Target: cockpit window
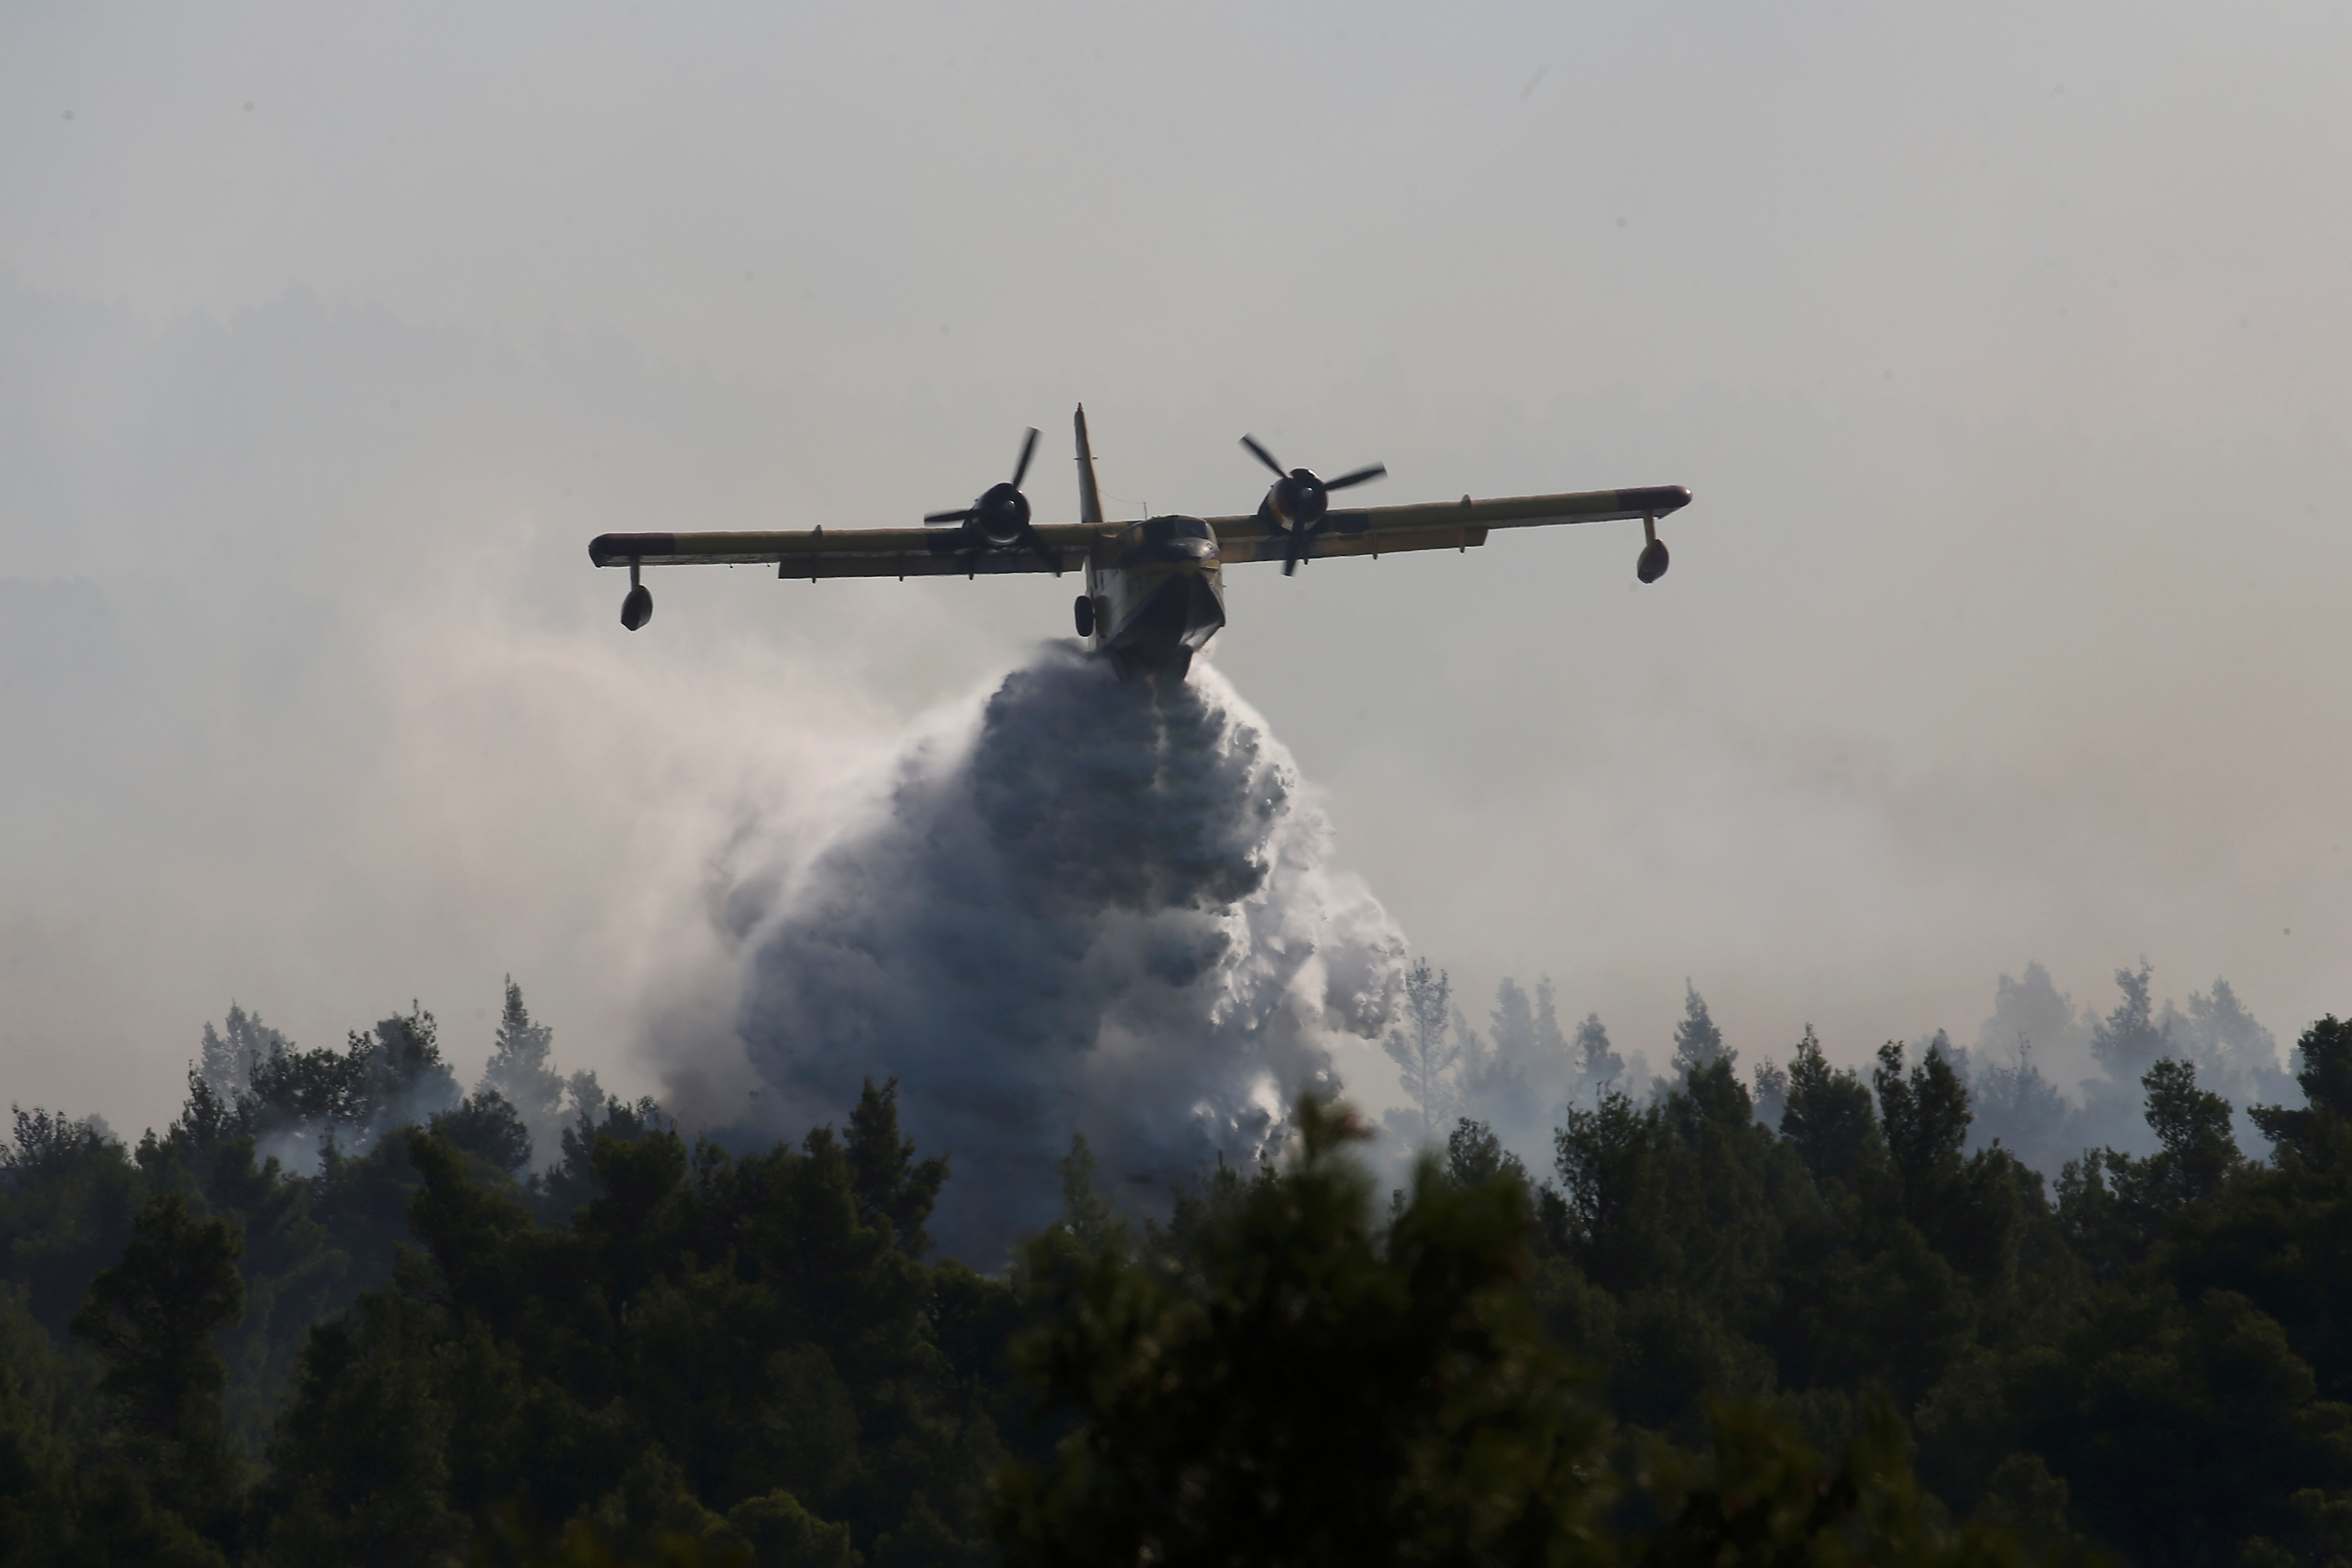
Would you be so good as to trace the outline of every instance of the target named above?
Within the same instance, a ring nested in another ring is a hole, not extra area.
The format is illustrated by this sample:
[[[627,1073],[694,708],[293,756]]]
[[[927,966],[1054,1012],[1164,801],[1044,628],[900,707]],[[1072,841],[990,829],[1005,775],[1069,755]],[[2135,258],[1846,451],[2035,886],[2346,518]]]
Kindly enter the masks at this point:
[[[1199,519],[1176,517],[1162,517],[1149,520],[1141,524],[1142,540],[1148,543],[1164,543],[1181,538],[1208,539],[1211,534],[1206,524]]]

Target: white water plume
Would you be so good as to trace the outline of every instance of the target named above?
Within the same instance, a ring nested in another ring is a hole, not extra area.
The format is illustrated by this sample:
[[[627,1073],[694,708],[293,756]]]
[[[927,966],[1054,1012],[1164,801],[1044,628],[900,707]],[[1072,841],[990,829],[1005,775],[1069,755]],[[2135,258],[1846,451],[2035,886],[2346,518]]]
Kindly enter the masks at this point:
[[[767,899],[745,941],[742,1033],[773,1126],[839,1121],[867,1078],[899,1079],[903,1123],[925,1152],[949,1152],[953,1173],[932,1228],[946,1250],[988,1267],[1015,1236],[1051,1221],[1060,1198],[1055,1163],[1083,1131],[1105,1179],[1143,1207],[1218,1157],[1247,1163],[1267,1146],[1302,1088],[1337,1088],[1331,1047],[1340,1037],[1377,1035],[1401,971],[1403,940],[1361,881],[1328,868],[1330,827],[1285,750],[1214,668],[1199,665],[1190,679],[1116,684],[1103,663],[1057,643],[1007,676],[961,731],[909,746],[882,797],[803,862],[742,883],[736,898]]]

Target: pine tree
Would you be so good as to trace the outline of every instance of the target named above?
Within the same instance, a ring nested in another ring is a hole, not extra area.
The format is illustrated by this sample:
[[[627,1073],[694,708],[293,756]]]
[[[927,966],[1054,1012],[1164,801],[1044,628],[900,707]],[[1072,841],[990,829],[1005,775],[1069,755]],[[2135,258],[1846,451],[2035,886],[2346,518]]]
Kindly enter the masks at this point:
[[[1915,1223],[1918,1223],[1917,1208],[1927,1194],[1956,1180],[1962,1163],[1969,1125],[1973,1120],[1965,1089],[1945,1058],[1931,1049],[1906,1074],[1904,1047],[1891,1040],[1880,1047],[1873,1081],[1877,1095],[1884,1134]]]
[[[1537,1020],[1528,994],[1514,980],[1507,976],[1498,984],[1496,1005],[1489,1016],[1489,1029],[1497,1057],[1522,1062],[1534,1058],[1538,1049]]]
[[[286,1051],[290,1044],[280,1031],[265,1025],[257,1014],[247,1014],[234,1000],[218,1032],[208,1021],[205,1026],[197,1070],[222,1103],[232,1104],[250,1092],[256,1069],[265,1061]]]
[[[949,1161],[942,1155],[917,1161],[915,1141],[901,1135],[898,1116],[898,1079],[892,1077],[878,1089],[870,1079],[865,1079],[859,1102],[853,1111],[844,1147],[851,1166],[861,1217],[887,1220],[898,1247],[909,1257],[920,1258],[930,1247],[925,1226],[949,1174]]]
[[[1505,1176],[1524,1185],[1528,1178],[1519,1156],[1505,1149],[1488,1124],[1464,1117],[1448,1136],[1444,1174],[1455,1186],[1469,1186]]]
[[[1560,1029],[1556,1006],[1556,988],[1547,974],[1539,978],[1536,991],[1535,1047],[1538,1054],[1547,1056],[1566,1056],[1569,1045]]]
[[[2007,1268],[2018,1219],[2018,1165],[2006,1151],[1996,1148],[1964,1155],[1971,1120],[1967,1089],[1946,1055],[1930,1047],[1906,1075],[1903,1046],[1890,1041],[1881,1047],[1873,1082],[1878,1097],[1885,1140],[1896,1178],[1902,1214],[1949,1263],[1979,1280],[1990,1279]]]
[[[2070,995],[2057,990],[2045,967],[2037,961],[2027,963],[2022,979],[2002,974],[1998,979],[1993,1013],[1981,1024],[1975,1046],[1979,1055],[1993,1056],[2009,1051],[2021,1035],[2043,1049],[2063,1053],[2087,1043],[2091,1018],[2088,1009],[2077,1009]]]
[[[1685,1079],[1722,1059],[1736,1067],[1737,1052],[1725,1047],[1719,1027],[1712,1021],[1706,1002],[1686,979],[1685,1019],[1675,1030],[1673,1065],[1676,1078]]]
[[[1018,1568],[1112,1563],[1185,1564],[1595,1563],[1594,1517],[1604,1490],[1603,1422],[1566,1356],[1546,1340],[1518,1289],[1531,1224],[1524,1185],[1498,1181],[1457,1187],[1424,1160],[1391,1224],[1378,1225],[1370,1181],[1344,1147],[1364,1131],[1344,1110],[1307,1101],[1299,1108],[1299,1152],[1205,1218],[1178,1268],[1155,1268],[1116,1249],[1093,1254],[1074,1269],[1041,1243],[1030,1268],[1050,1289],[1050,1313],[1023,1358],[1055,1414],[1074,1417],[1078,1429],[1047,1456],[1013,1468],[999,1486],[995,1515],[1005,1562]]]
[[[198,1220],[179,1193],[166,1193],[150,1200],[134,1221],[131,1241],[119,1264],[97,1276],[72,1322],[73,1334],[94,1348],[107,1369],[100,1387],[123,1412],[126,1429],[165,1502],[193,1521],[233,1508],[239,1468],[230,1444],[222,1395],[228,1375],[212,1338],[242,1316],[247,1294],[238,1266],[243,1237],[225,1220]]]
[[[519,986],[509,974],[504,981],[504,1005],[492,1051],[477,1089],[495,1091],[515,1109],[536,1150],[551,1158],[569,1119],[565,1113],[566,1081],[554,1068],[551,1058],[552,1028],[531,1018]]]
[[[1097,1182],[1097,1163],[1083,1134],[1074,1134],[1068,1153],[1057,1163],[1063,1189],[1064,1207],[1059,1226],[1089,1253],[1126,1247],[1127,1229]]]
[[[2147,1096],[2146,1116],[2160,1144],[2160,1152],[2137,1163],[2145,1173],[2145,1203],[2168,1215],[2212,1198],[2245,1163],[2231,1133],[2231,1106],[2221,1095],[2199,1088],[2195,1066],[2184,1060],[2163,1060],[2154,1065],[2141,1080]]]
[[[2158,1024],[2150,993],[2151,968],[2144,957],[2137,972],[2119,968],[2115,978],[2124,995],[2107,1017],[2094,1024],[2092,1050],[2095,1058],[2116,1083],[2134,1083],[2158,1060],[2171,1054],[2168,1032]]]
[[[361,1067],[362,1098],[356,1120],[366,1131],[376,1135],[400,1125],[423,1125],[437,1113],[456,1107],[463,1097],[438,1046],[436,1019],[413,999],[411,1013],[381,1019],[368,1036],[353,1032],[348,1038],[346,1055]]]
[[[2020,1033],[2010,1065],[1989,1064],[1970,1085],[1977,1138],[1985,1141],[1998,1140],[2028,1165],[2053,1175],[2079,1144],[2070,1148],[2064,1140],[2070,1110],[2063,1096],[2033,1061],[2033,1041]]]
[[[1489,1047],[1456,1012],[1454,1031],[1465,1048],[1459,1082],[1465,1100],[1493,1116],[1507,1117],[1528,1099],[1531,1068],[1538,1061],[1536,1020],[1526,992],[1507,976],[1498,984],[1496,1005],[1489,1015]]]
[[[2273,1073],[2279,1069],[2276,1037],[2248,1012],[2225,978],[2216,978],[2210,994],[2191,992],[2187,1015],[2199,1052],[2200,1067],[2230,1074]]]
[[[2278,1145],[2277,1156],[2283,1163],[2294,1161],[2317,1162],[2345,1147],[2345,1128],[2352,1122],[2352,1019],[2339,1021],[2332,1014],[2313,1024],[2299,1040],[2297,1082],[2307,1099],[2305,1108],[2256,1107],[2252,1116],[2264,1135]]]
[[[1789,1077],[1787,1069],[1767,1059],[1758,1063],[1754,1070],[1754,1096],[1758,1121],[1768,1127],[1777,1129],[1784,1117],[1788,1102]],[[1806,1027],[1808,1038],[1811,1034],[1811,1026],[1809,1023]]]
[[[534,1143],[515,1109],[494,1089],[483,1089],[431,1119],[430,1131],[510,1175],[519,1175],[530,1166]]]
[[[1452,1016],[1450,977],[1419,959],[1406,974],[1403,1029],[1390,1031],[1383,1048],[1399,1066],[1403,1087],[1418,1111],[1418,1140],[1424,1147],[1435,1143],[1438,1128],[1455,1110],[1459,1099],[1450,1075],[1463,1055],[1460,1043],[1448,1036]]]
[[[1618,1082],[1626,1073],[1625,1060],[1612,1048],[1606,1028],[1596,1014],[1590,1014],[1578,1026],[1572,1049],[1578,1075],[1573,1098],[1580,1104],[1594,1100],[1601,1092]]]
[[[1853,1184],[1865,1171],[1884,1163],[1887,1153],[1874,1112],[1870,1090],[1853,1070],[1831,1068],[1809,1023],[1788,1070],[1785,1108],[1779,1125],[1817,1184]]]

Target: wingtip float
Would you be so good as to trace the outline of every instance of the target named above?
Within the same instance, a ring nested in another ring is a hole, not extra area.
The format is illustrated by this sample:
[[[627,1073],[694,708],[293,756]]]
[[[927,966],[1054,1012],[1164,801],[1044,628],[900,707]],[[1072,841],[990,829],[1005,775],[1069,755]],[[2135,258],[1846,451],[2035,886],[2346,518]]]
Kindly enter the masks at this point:
[[[1226,623],[1221,569],[1227,563],[1279,561],[1286,576],[1312,559],[1480,546],[1493,529],[1641,520],[1646,539],[1635,569],[1642,584],[1654,583],[1666,573],[1670,558],[1656,521],[1689,504],[1690,490],[1675,486],[1357,509],[1334,509],[1331,494],[1381,478],[1386,468],[1375,463],[1327,480],[1307,468],[1285,468],[1261,443],[1245,435],[1241,443],[1276,476],[1255,514],[1216,518],[1163,515],[1127,523],[1104,520],[1083,406],[1074,416],[1081,518],[1077,523],[1037,523],[1022,487],[1039,437],[1029,429],[1009,479],[989,487],[967,507],[929,514],[917,528],[798,531],[605,534],[591,542],[590,555],[596,567],[628,567],[631,582],[620,619],[633,632],[650,620],[653,600],[640,575],[646,565],[772,563],[782,579],[1084,572],[1085,588],[1073,605],[1076,634],[1110,659],[1120,679],[1151,671],[1184,675],[1193,656]]]

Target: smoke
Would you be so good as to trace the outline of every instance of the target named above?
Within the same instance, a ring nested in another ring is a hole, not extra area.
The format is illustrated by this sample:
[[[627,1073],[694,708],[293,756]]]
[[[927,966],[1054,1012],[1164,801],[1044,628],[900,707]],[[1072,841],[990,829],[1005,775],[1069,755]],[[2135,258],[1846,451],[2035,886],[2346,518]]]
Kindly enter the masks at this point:
[[[1082,1131],[1105,1178],[1147,1209],[1215,1158],[1249,1163],[1267,1148],[1301,1089],[1337,1089],[1334,1044],[1378,1035],[1402,968],[1402,937],[1362,883],[1327,866],[1332,830],[1286,752],[1215,669],[1199,665],[1189,681],[1115,682],[1102,662],[1058,643],[1012,672],[961,725],[908,745],[880,793],[802,863],[754,867],[735,879],[728,899],[743,930],[741,1040],[761,1079],[761,1123],[783,1130],[841,1118],[867,1078],[899,1079],[903,1123],[926,1152],[948,1151],[954,1171],[932,1228],[948,1250],[992,1264],[1012,1238],[1052,1220],[1060,1200],[1056,1162]]]

